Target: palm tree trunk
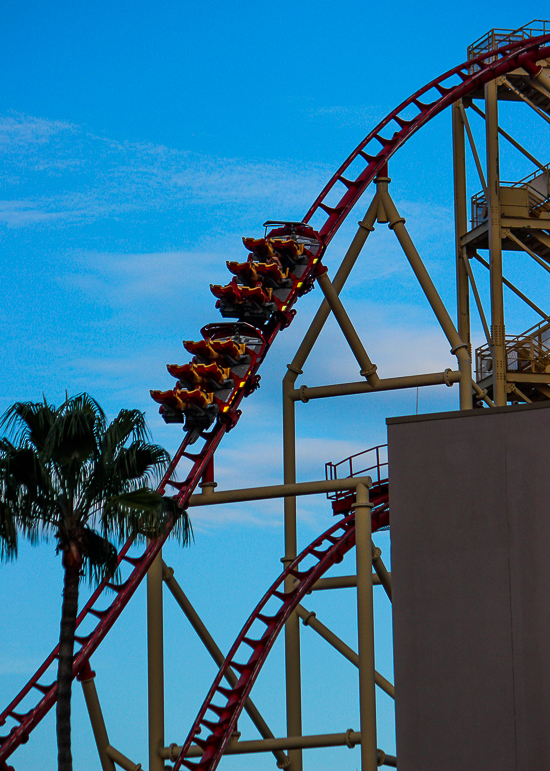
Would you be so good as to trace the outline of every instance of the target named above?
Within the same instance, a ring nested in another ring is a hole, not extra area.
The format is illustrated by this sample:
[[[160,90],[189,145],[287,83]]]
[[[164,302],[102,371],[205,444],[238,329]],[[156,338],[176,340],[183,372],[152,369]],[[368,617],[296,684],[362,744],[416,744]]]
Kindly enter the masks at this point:
[[[58,771],[73,771],[71,748],[71,699],[74,640],[78,607],[79,581],[79,566],[73,563],[65,567],[63,596],[60,633],[57,690],[57,706],[56,710],[57,722]]]

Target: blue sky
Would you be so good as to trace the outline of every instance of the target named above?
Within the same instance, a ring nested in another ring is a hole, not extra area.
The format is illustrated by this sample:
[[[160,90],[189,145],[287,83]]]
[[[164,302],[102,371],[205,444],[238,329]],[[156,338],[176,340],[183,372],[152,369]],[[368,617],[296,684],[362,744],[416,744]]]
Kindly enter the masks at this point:
[[[173,451],[181,440],[181,428],[163,425],[148,390],[171,387],[164,365],[188,360],[180,344],[218,316],[208,286],[226,278],[225,260],[242,257],[241,235],[260,236],[265,218],[300,219],[336,167],[379,119],[421,85],[465,58],[467,45],[492,27],[516,27],[543,13],[537,3],[463,3],[455,8],[437,3],[370,5],[349,1],[336,5],[323,2],[240,3],[12,3],[4,7],[1,29],[0,151],[2,158],[0,209],[1,343],[0,412],[17,400],[62,400],[67,392],[90,391],[113,417],[123,405],[145,410],[155,440]],[[282,506],[273,502],[193,511],[196,544],[184,551],[169,544],[166,558],[222,648],[227,650],[253,607],[279,571],[282,552]],[[379,226],[342,296],[382,377],[440,370],[455,363],[391,233]],[[445,300],[453,310],[453,217],[450,118],[446,113],[412,139],[391,165],[392,193]],[[37,548],[23,546],[18,562],[0,566],[0,698],[3,707],[56,643],[62,572],[51,543]],[[216,455],[218,483],[225,488],[282,481],[280,382],[320,299],[318,290],[300,300],[296,321],[279,338],[262,370],[262,388],[246,402],[243,417]],[[93,660],[112,743],[136,762],[146,763],[144,595],[141,589]],[[321,479],[325,463],[385,441],[385,417],[416,412],[416,391],[298,405],[299,478]],[[304,629],[304,731],[339,732],[358,727],[356,676],[310,629]],[[168,742],[182,743],[216,671],[170,597],[166,598]],[[300,382],[310,385],[358,379],[357,367],[335,324],[329,322]],[[284,733],[280,648],[278,644],[253,694],[277,736]],[[357,644],[352,594],[349,589],[337,596],[311,596],[307,604],[351,645]],[[547,163],[548,126],[512,104],[502,109],[502,123]],[[17,771],[34,770],[39,746],[43,771],[56,769],[52,714],[14,758]],[[75,769],[91,771],[99,766],[78,685],[75,689]],[[549,287],[546,277],[517,255],[506,262],[506,272],[544,308]],[[303,547],[333,521],[326,500],[300,500],[299,540]],[[371,195],[367,193],[330,247],[325,261],[332,277]],[[380,593],[377,656],[380,670],[391,678],[390,617]],[[359,750],[314,752],[306,767],[357,769]],[[420,413],[457,408],[457,390],[443,387],[419,392]],[[539,319],[507,299],[508,330],[519,333]],[[520,157],[502,148],[503,178],[518,179],[531,170]],[[391,707],[381,696],[380,747],[393,751]],[[273,768],[269,755],[227,762],[226,768]],[[470,162],[471,194],[480,189]],[[243,718],[243,739],[256,736]],[[478,322],[474,323],[475,345],[483,342]],[[380,545],[388,553],[388,535],[380,535]],[[471,117],[474,132],[481,137],[483,128]],[[486,278],[479,274],[480,290],[486,293]],[[341,571],[354,569],[349,556]]]

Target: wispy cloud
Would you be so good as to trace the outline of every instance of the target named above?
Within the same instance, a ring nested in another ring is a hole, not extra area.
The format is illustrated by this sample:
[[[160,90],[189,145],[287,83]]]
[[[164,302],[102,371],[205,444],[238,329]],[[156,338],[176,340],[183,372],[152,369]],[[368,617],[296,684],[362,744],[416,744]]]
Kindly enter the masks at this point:
[[[213,157],[140,142],[121,142],[94,134],[81,127],[58,121],[49,121],[23,115],[8,115],[0,119],[0,151],[4,160],[3,180],[16,195],[0,203],[0,221],[10,228],[41,224],[56,224],[115,216],[135,211],[181,209],[186,206],[244,204],[285,200],[285,206],[303,205],[327,179],[330,170],[322,164],[301,164],[283,160]]]

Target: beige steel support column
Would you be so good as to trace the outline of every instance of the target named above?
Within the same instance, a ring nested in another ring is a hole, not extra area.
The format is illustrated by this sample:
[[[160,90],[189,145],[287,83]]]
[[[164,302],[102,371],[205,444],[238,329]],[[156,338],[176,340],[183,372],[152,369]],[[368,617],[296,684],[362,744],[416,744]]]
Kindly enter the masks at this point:
[[[318,277],[318,283],[347,341],[361,369],[360,374],[366,378],[368,383],[375,389],[380,380],[376,372],[377,367],[371,361],[336,291],[329,278],[327,272]]]
[[[163,650],[163,580],[162,557],[160,552],[149,569],[147,576],[147,634],[148,656],[148,717],[149,739],[149,771],[164,771],[164,763],[158,752],[164,747],[164,679]]]
[[[285,676],[287,731],[289,737],[302,737],[301,674],[301,660],[299,619],[295,611],[289,618],[285,626]],[[292,389],[293,381],[283,379],[283,429],[284,451],[284,484],[296,484],[295,403],[287,393]],[[297,556],[296,497],[287,497],[284,501],[284,529],[285,555],[283,559],[285,567]],[[289,754],[292,771],[302,771],[302,749],[291,749]],[[286,577],[285,592],[293,591],[293,577]]]
[[[461,107],[462,103],[460,101],[453,104],[452,111],[453,143],[454,196],[455,206],[455,231],[456,253],[457,287],[457,330],[461,340],[468,344],[468,352],[471,360],[470,317],[469,288],[469,279],[463,257],[464,249],[461,243],[461,239],[466,233],[468,228],[467,211],[466,170],[465,130]]]
[[[295,403],[290,396],[296,380],[314,345],[330,313],[329,304],[324,300],[301,343],[295,356],[283,380],[283,448],[284,484],[294,484],[296,480],[295,416]],[[287,736],[302,736],[300,662],[300,639],[299,618],[294,612],[285,625],[285,662],[287,729]],[[337,293],[342,289],[370,233],[374,228],[377,212],[376,196],[371,203],[347,252],[334,279],[333,285]],[[284,504],[285,540],[285,550],[284,565],[289,564],[297,555],[296,506],[296,497],[286,497]],[[302,771],[302,749],[291,749],[290,754],[292,771]],[[284,590],[292,591],[292,584],[289,580]]]
[[[491,325],[493,372],[493,400],[498,407],[507,405],[506,382],[506,360],[504,306],[502,272],[502,258],[501,223],[499,190],[500,186],[499,155],[497,82],[493,80],[485,85],[486,140],[488,200],[489,216],[488,220],[489,228],[490,279],[491,299]]]
[[[459,383],[460,395],[460,409],[472,409],[471,368],[471,361],[468,349],[468,344],[461,339],[448,312],[435,287],[405,226],[405,219],[400,216],[387,188],[390,180],[386,178],[379,181],[378,186],[379,193],[383,198],[385,209],[389,217],[389,227],[394,231],[409,262],[451,346],[451,353],[456,355],[461,376]]]
[[[89,715],[91,724],[99,755],[102,771],[115,771],[115,765],[106,752],[109,742],[108,736],[94,681],[95,675],[88,662],[86,669],[78,677],[81,683],[85,700]]]
[[[359,681],[361,748],[361,771],[377,771],[376,715],[375,678],[374,637],[374,616],[372,582],[371,510],[372,506],[369,502],[368,488],[361,484],[357,486],[355,509],[357,584],[358,630]]]

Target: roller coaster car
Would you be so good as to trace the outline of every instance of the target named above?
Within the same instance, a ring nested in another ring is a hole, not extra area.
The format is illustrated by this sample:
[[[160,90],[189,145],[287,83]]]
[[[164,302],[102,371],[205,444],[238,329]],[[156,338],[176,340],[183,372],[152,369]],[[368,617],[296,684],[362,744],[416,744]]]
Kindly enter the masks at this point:
[[[285,267],[293,271],[296,265],[307,263],[309,259],[309,255],[304,248],[304,246],[287,237],[274,239],[270,238],[259,239],[247,238],[243,238],[243,243],[248,250],[252,252],[253,256],[260,262],[268,264],[275,263],[282,271]]]
[[[250,286],[254,286],[261,282],[265,287],[275,288],[279,288],[283,286],[291,286],[291,280],[288,278],[289,274],[289,269],[283,270],[279,261],[263,262],[255,262],[250,259],[246,262],[227,262],[227,266],[230,272],[234,274],[243,284]]]
[[[187,351],[195,356],[194,363],[208,363],[217,361],[222,362],[231,367],[240,362],[247,357],[247,347],[245,343],[235,342],[231,337],[224,340],[207,338],[200,341],[183,341],[183,345]]]
[[[210,285],[210,289],[213,295],[225,303],[229,303],[233,306],[237,306],[243,303],[243,298],[241,293],[242,285],[237,284],[236,278],[233,278],[229,284],[224,286],[222,285]]]
[[[196,371],[192,363],[189,363],[184,365],[179,365],[171,364],[167,365],[167,369],[170,374],[181,382],[191,386],[202,384],[202,378]]]
[[[192,365],[193,370],[202,378],[203,382],[210,386],[215,391],[223,388],[227,388],[228,385],[232,385],[231,378],[231,372],[230,368],[225,368],[218,366],[214,361],[210,364],[198,363]]]
[[[270,263],[255,263],[256,272],[263,278],[265,286],[276,287],[280,287],[289,283],[289,269],[283,270],[275,261]]]
[[[246,262],[227,261],[226,263],[229,271],[244,282],[250,284],[256,284],[260,279],[257,270],[257,264],[250,260]]]
[[[168,372],[182,384],[182,388],[189,386],[201,386],[206,390],[210,390],[214,391],[224,387],[231,383],[231,373],[229,368],[219,367],[214,361],[209,364],[192,362],[184,365],[167,365]]]
[[[266,229],[266,236],[279,252],[289,247],[283,247],[282,245],[290,241],[302,246],[312,254],[316,255],[319,251],[321,247],[321,243],[317,234],[312,227],[303,222],[281,221],[267,221],[263,224]],[[267,231],[274,226],[281,226],[274,229]]]
[[[210,287],[213,294],[220,299],[215,303],[223,317],[240,319],[247,318],[259,324],[267,321],[278,307],[277,302],[272,300],[272,288],[264,288],[259,284],[253,288],[242,285],[238,285],[235,278],[226,286],[214,285]]]
[[[204,339],[199,341],[183,340],[183,346],[189,353],[205,361],[213,361],[219,358],[219,354],[213,348],[209,339]]]
[[[192,389],[192,390],[176,388],[171,391],[151,391],[151,396],[160,406],[159,411],[166,423],[185,423],[184,430],[191,431],[194,435],[191,439],[191,444],[197,439],[201,432],[207,429],[213,422],[219,410],[219,406],[212,393],[208,393],[199,388]]]

